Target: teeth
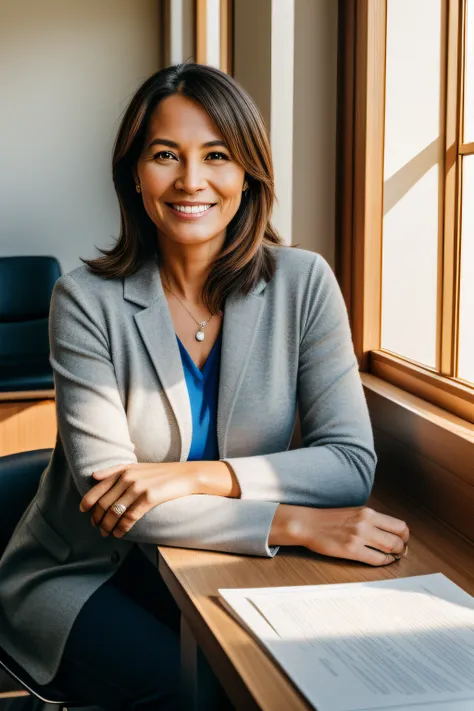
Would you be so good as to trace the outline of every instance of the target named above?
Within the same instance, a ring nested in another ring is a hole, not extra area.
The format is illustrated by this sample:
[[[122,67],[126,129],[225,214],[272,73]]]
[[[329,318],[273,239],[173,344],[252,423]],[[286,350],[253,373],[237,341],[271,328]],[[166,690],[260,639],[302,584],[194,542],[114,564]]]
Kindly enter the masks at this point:
[[[186,213],[191,213],[195,214],[202,213],[209,209],[212,205],[210,204],[206,205],[186,206],[182,206],[174,204],[172,206],[175,210]]]

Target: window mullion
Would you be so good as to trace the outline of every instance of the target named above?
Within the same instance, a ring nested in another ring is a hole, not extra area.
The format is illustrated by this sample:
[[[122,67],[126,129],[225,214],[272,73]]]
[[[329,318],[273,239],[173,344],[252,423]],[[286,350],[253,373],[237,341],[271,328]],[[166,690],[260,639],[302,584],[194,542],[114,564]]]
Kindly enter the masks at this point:
[[[441,375],[455,377],[457,354],[457,331],[459,306],[458,299],[458,289],[460,255],[458,235],[459,211],[458,189],[460,161],[459,154],[460,93],[461,87],[460,78],[462,41],[461,40],[461,0],[447,0],[447,51],[445,93],[445,141],[444,190],[444,216],[440,242],[441,260],[440,299],[440,311],[439,370]]]
[[[369,370],[369,352],[380,348],[381,330],[382,223],[383,217],[383,167],[385,96],[385,65],[387,0],[356,0],[356,47],[354,159],[353,230],[352,331],[355,351],[362,371]]]

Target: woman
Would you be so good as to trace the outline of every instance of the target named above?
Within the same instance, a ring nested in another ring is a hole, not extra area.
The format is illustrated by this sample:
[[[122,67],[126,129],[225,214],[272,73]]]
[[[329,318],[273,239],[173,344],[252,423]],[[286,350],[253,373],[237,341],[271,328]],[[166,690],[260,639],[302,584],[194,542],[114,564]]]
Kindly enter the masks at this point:
[[[116,247],[61,278],[54,289],[50,318],[51,360],[55,375],[59,439],[36,496],[20,522],[0,566],[3,646],[41,685],[54,681],[68,692],[106,709],[168,709],[177,707],[179,642],[177,610],[167,596],[155,565],[156,543],[272,557],[280,545],[302,545],[319,553],[383,566],[404,553],[409,534],[405,523],[365,508],[376,464],[372,434],[343,300],[333,273],[320,255],[284,246],[269,221],[275,193],[268,134],[253,101],[229,76],[211,67],[187,64],[163,69],[145,82],[132,100],[119,129],[113,160],[113,174],[121,210],[121,234]],[[301,417],[302,447],[289,451],[297,405]]]

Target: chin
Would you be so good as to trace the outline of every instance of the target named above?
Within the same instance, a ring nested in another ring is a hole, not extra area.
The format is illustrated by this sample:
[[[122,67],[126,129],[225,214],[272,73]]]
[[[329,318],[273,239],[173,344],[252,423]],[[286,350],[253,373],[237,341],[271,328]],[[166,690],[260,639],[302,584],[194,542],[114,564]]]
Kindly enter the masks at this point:
[[[213,241],[214,240],[219,239],[219,232],[218,234],[210,236],[207,234],[198,235],[200,234],[177,234],[169,235],[168,238],[176,243],[190,245],[199,244]]]

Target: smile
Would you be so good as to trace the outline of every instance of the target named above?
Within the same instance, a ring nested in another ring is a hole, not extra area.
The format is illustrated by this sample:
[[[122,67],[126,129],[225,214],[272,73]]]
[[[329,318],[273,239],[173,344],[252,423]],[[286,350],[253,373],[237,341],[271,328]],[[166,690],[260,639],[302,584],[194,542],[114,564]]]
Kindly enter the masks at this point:
[[[214,205],[210,204],[184,205],[166,203],[173,213],[183,219],[197,219],[201,217],[207,213]]]

